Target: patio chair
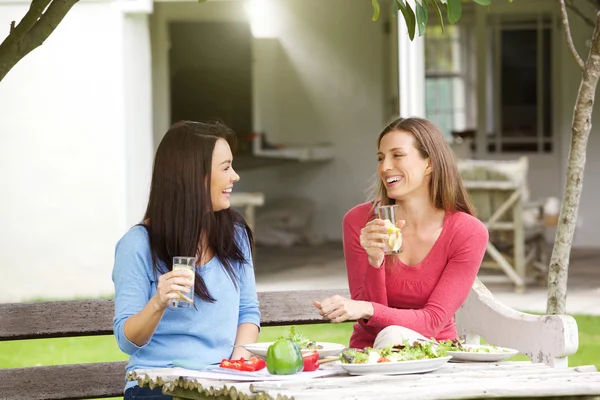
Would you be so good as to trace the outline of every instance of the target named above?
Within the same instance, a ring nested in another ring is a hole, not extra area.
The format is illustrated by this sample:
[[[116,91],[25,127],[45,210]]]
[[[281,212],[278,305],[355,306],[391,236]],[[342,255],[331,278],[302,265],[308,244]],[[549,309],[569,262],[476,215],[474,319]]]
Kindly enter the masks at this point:
[[[501,161],[495,160],[458,160],[459,170],[469,192],[478,217],[488,227],[490,238],[482,266],[484,270],[490,268],[503,271],[504,275],[489,275],[481,274],[480,278],[485,282],[513,282],[516,292],[523,292],[527,283],[542,282],[547,276],[549,248],[545,238],[544,213],[544,202],[530,202],[527,185],[528,157],[521,157],[516,160]]]

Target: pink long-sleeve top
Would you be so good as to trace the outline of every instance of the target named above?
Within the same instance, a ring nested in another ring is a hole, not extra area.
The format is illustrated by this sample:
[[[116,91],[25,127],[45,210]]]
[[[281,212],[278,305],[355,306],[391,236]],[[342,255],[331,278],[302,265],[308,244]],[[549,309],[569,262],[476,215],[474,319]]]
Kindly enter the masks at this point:
[[[418,332],[426,337],[441,340],[456,339],[457,333],[453,316],[466,299],[475,280],[483,258],[488,240],[488,231],[484,224],[476,218],[463,212],[446,213],[441,234],[426,257],[417,265],[408,266],[397,259],[387,259],[379,269],[370,266],[366,252],[360,245],[360,231],[373,216],[372,203],[363,203],[350,210],[345,216],[343,222],[344,251],[350,291],[352,299],[372,302],[374,312],[370,319],[360,319],[354,328],[350,341],[350,347],[361,348],[373,346],[376,335],[384,328],[391,325],[403,326]]]

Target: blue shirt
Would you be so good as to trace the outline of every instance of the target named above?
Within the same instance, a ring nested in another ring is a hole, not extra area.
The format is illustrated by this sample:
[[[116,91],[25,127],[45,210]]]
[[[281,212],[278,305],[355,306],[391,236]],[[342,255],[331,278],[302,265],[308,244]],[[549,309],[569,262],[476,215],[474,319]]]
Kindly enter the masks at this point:
[[[157,284],[152,265],[148,234],[144,226],[135,226],[122,237],[116,245],[115,260],[112,276],[115,287],[115,299],[114,334],[121,350],[131,356],[126,370],[172,367],[174,360],[183,360],[199,364],[207,364],[219,363],[222,359],[231,357],[238,325],[245,323],[252,323],[260,327],[260,316],[251,254],[245,229],[236,226],[236,238],[248,263],[232,263],[238,277],[238,290],[235,286],[218,258],[214,257],[205,265],[196,267],[197,272],[201,275],[211,295],[216,301],[212,303],[203,301],[196,295],[195,300],[195,308],[171,309],[167,308],[151,340],[143,346],[138,346],[129,340],[124,333],[125,320],[142,310],[156,292]],[[136,385],[135,380],[126,383],[126,389]]]

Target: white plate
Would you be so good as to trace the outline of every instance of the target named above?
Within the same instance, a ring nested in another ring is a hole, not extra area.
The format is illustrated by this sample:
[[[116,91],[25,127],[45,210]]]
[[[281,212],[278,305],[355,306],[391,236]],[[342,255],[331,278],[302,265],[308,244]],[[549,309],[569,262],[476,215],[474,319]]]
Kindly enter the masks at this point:
[[[345,370],[352,375],[365,375],[374,374],[389,375],[410,374],[430,372],[435,370],[448,362],[452,358],[449,356],[445,357],[407,361],[391,362],[364,364],[348,364],[340,362],[333,363]]]
[[[475,362],[496,362],[505,360],[519,353],[518,350],[508,348],[485,345],[463,345],[464,348],[479,349],[488,348],[490,352],[479,352],[457,351],[448,351],[448,355],[452,355],[452,361]]]
[[[335,343],[323,342],[316,342],[317,345],[322,346],[322,349],[317,350],[320,358],[337,355],[347,347],[343,345]],[[267,353],[268,347],[275,342],[263,342],[261,343],[255,343],[242,346],[250,352],[258,356],[266,357]],[[311,350],[302,350],[305,351],[313,351]]]

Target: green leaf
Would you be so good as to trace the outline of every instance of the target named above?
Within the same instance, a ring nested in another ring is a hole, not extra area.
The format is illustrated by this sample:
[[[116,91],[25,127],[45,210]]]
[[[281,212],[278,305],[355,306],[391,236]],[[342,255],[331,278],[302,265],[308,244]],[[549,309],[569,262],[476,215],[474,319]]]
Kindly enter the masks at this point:
[[[377,21],[378,18],[380,14],[380,6],[378,2],[378,0],[372,0],[373,12],[372,22],[373,21]]]
[[[473,2],[483,6],[489,6],[491,4],[492,0],[472,0]],[[511,1],[513,0],[508,0]]]
[[[423,1],[422,6],[417,0],[416,5],[416,21],[419,33],[419,37],[425,34],[428,22],[428,10],[426,1]]]
[[[427,0],[431,3],[433,3],[433,4],[437,10],[437,13],[441,28],[443,34],[444,30],[444,23],[442,11],[439,5],[436,0]]]
[[[457,22],[460,18],[462,13],[462,7],[461,0],[447,0],[446,6],[447,8],[447,14],[449,23],[453,24]]]
[[[402,13],[405,20],[410,40],[414,40],[415,32],[416,18],[414,12],[408,3],[405,2],[405,0],[396,0],[398,7]]]

